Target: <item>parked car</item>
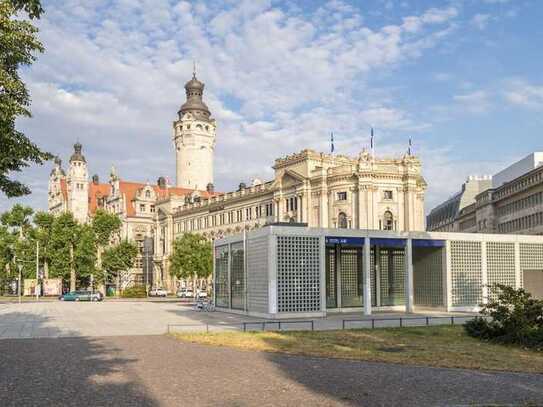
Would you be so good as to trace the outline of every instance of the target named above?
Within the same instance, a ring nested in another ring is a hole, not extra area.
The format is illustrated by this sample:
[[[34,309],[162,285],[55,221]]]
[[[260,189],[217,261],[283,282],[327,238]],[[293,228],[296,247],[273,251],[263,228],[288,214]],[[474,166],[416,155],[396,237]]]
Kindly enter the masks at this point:
[[[190,298],[194,297],[194,293],[193,293],[192,289],[188,288],[181,288],[177,291],[176,296],[179,298]]]
[[[206,291],[202,290],[198,290],[197,293],[196,298],[200,299],[205,298],[209,297],[208,296]]]
[[[160,297],[167,297],[167,291],[161,288],[156,288],[149,291],[149,296]]]
[[[76,291],[72,291],[65,294],[59,297],[59,300],[64,301],[100,301],[103,299],[102,294],[98,292],[94,293],[90,291],[82,290],[78,290]]]

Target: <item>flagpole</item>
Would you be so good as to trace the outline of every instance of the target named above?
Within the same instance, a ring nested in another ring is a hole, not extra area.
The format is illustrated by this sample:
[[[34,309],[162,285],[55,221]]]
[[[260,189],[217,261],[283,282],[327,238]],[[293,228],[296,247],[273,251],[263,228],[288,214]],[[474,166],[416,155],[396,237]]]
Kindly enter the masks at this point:
[[[370,143],[372,159],[373,160],[375,155],[374,144],[374,130],[372,126],[371,128]]]

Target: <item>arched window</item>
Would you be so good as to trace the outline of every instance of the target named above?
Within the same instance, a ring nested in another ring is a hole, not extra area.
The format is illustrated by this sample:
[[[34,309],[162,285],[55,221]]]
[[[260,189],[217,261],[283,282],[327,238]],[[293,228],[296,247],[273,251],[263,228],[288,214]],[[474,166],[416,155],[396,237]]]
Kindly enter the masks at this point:
[[[348,223],[346,214],[344,212],[340,212],[338,215],[338,227],[341,228],[348,228]]]
[[[151,196],[151,194],[149,190],[148,189],[145,193],[145,197],[148,198],[152,197]]]
[[[393,220],[393,216],[391,212],[390,211],[386,211],[384,214],[383,218],[384,222],[383,221],[384,225],[383,229],[386,230],[393,230],[393,226],[394,224]]]

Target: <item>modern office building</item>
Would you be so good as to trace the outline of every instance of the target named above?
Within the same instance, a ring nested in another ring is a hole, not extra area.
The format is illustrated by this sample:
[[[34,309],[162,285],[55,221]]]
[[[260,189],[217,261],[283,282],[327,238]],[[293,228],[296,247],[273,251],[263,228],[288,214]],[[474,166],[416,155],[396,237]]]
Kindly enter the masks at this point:
[[[313,228],[290,226],[270,226],[260,229],[214,241],[214,285],[216,306],[223,310],[269,318],[324,316],[328,313],[358,311],[371,314],[372,310],[412,312],[423,309],[454,311],[478,311],[479,305],[489,299],[489,284],[498,283],[525,288],[539,298],[543,297],[543,237],[518,235],[375,231]]]
[[[453,231],[475,233],[506,233],[522,234],[543,235],[543,153],[537,152],[531,154],[501,171],[492,177],[491,186],[488,180],[477,181],[479,192],[465,201],[464,205],[458,204],[458,195],[448,200],[434,208],[427,217],[427,231]],[[474,193],[478,188],[473,188]]]

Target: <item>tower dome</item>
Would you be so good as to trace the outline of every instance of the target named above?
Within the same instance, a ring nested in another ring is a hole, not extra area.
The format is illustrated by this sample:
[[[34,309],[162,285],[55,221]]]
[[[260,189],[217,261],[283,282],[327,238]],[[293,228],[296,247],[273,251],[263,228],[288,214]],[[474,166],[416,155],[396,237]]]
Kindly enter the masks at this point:
[[[70,162],[75,161],[79,161],[86,162],[86,160],[84,156],[82,154],[82,147],[81,143],[77,142],[74,145],[74,152],[70,158]]]
[[[210,112],[207,106],[202,99],[205,85],[197,79],[195,71],[193,73],[193,77],[185,84],[186,98],[186,102],[181,107],[178,113],[180,119],[185,114],[191,112],[197,119],[209,120],[210,116]]]

